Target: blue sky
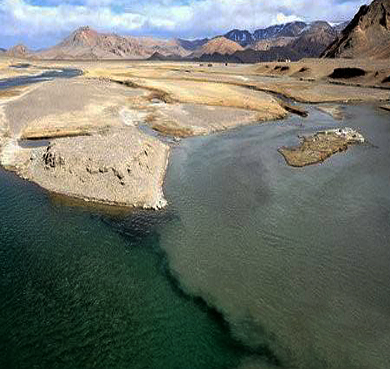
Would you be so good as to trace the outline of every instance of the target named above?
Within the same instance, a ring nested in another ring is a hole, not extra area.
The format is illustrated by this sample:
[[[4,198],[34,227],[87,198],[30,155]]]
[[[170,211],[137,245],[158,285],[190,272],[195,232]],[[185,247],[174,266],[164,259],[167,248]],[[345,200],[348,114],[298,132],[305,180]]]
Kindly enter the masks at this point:
[[[117,33],[127,35],[146,35],[166,38],[173,37],[194,38],[212,36],[224,33],[234,28],[253,30],[274,24],[297,20],[311,21],[320,19],[335,22],[351,19],[365,0],[287,0],[268,1],[256,0],[115,0],[0,0],[0,47],[9,47],[17,43],[23,43],[34,49],[46,47],[56,43],[80,26],[88,25],[100,31]]]

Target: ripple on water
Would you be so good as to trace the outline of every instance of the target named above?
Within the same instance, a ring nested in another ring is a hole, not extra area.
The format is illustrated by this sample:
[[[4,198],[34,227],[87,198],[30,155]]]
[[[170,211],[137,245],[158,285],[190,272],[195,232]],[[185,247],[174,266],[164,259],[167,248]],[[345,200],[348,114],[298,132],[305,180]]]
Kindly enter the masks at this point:
[[[299,169],[288,167],[276,149],[297,140],[297,134],[335,126],[339,124],[323,114],[312,111],[307,121],[294,117],[286,121],[242,129],[213,136],[185,141],[180,149],[172,153],[165,193],[178,218],[162,229],[161,245],[167,253],[170,267],[187,292],[201,297],[224,314],[237,338],[255,350],[268,347],[283,367],[312,368],[386,368],[390,358],[390,289],[389,285],[390,193],[388,187],[390,179],[390,128],[387,118],[372,106],[348,106],[344,124],[358,129],[379,148],[358,146],[343,154],[336,155],[321,165]]]
[[[129,212],[108,214],[89,207],[67,206],[62,202],[52,201],[46,192],[8,172],[0,171],[0,311],[0,368],[60,367],[65,368],[89,367],[98,368],[235,368],[248,353],[241,345],[230,337],[228,329],[219,315],[206,307],[202,302],[182,293],[167,271],[159,245],[159,228],[175,219],[172,213]]]

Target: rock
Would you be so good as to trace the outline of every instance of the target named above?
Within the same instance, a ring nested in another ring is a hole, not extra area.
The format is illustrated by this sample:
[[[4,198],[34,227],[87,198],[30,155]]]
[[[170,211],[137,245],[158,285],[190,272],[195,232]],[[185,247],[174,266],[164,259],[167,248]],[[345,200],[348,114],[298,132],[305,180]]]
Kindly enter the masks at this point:
[[[284,157],[288,165],[295,167],[301,167],[322,162],[337,152],[342,152],[348,150],[349,145],[365,143],[364,137],[356,131],[347,127],[346,128],[321,131],[312,136],[305,137],[301,138],[301,145],[294,147],[283,147],[278,150]]]
[[[35,182],[44,188],[52,192],[90,201],[113,205],[132,206],[150,209],[160,209],[167,204],[163,196],[162,186],[168,159],[169,147],[155,138],[145,135],[136,128],[127,128],[114,130],[107,135],[85,136],[57,139],[46,148],[32,148],[29,158],[38,158],[38,160],[25,160],[17,170],[18,174]]]
[[[341,107],[337,105],[324,105],[322,106],[318,106],[317,109],[333,117],[333,119],[338,120],[342,120],[343,118],[343,113]]]

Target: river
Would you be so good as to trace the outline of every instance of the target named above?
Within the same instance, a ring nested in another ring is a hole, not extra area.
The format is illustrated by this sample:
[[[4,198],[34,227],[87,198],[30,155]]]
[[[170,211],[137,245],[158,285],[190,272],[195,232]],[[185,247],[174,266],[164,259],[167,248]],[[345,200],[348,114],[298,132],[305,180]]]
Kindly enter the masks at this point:
[[[0,175],[0,368],[213,368],[386,369],[390,362],[390,129],[388,113],[368,105],[344,106],[345,119],[342,125],[359,129],[372,145],[356,146],[318,165],[299,169],[288,167],[277,150],[280,146],[297,144],[297,135],[341,125],[327,115],[309,106],[309,118],[290,117],[283,121],[251,126],[209,136],[186,139],[173,149],[165,185],[169,207],[163,213],[106,211],[57,198],[3,170]]]

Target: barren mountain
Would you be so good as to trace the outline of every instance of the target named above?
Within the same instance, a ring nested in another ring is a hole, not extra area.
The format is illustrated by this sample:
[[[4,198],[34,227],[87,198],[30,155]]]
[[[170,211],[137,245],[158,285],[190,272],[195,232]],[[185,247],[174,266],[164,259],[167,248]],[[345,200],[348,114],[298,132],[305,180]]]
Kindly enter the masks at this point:
[[[390,0],[374,0],[369,6],[365,5],[361,7],[359,11],[349,25],[346,27],[337,40],[330,45],[323,54],[323,56],[332,58],[336,57],[353,58],[358,58],[367,57],[375,59],[382,59],[390,57]]]
[[[149,37],[138,37],[122,36],[111,33],[100,33],[88,27],[82,27],[78,29],[56,46],[35,53],[28,51],[24,45],[18,45],[8,51],[7,55],[22,57],[30,57],[40,59],[83,59],[88,60],[111,59],[140,59],[163,60],[197,59],[202,60],[253,62],[286,59],[296,60],[306,57],[318,57],[324,50],[338,35],[344,24],[332,26],[325,22],[314,22],[309,24],[302,22],[292,22],[284,24],[271,26],[263,29],[259,29],[252,33],[246,30],[235,29],[222,36],[211,39],[198,39],[194,40],[174,39],[167,40]],[[234,58],[226,57],[234,54]],[[244,49],[252,49],[248,51]]]
[[[350,22],[348,21],[346,22],[344,22],[336,24],[333,27],[335,31],[336,31],[339,36],[346,27],[347,27]]]
[[[236,53],[234,52],[245,50],[242,46],[235,42],[227,39],[224,37],[218,37],[211,40],[204,45],[193,53],[190,57],[199,57],[203,55],[211,55],[216,53],[222,55],[230,55]]]
[[[286,38],[297,37],[307,25],[306,23],[302,22],[291,22],[285,24],[275,25],[265,28],[256,30],[252,33],[246,30],[233,29],[233,30],[225,34],[224,37],[228,39],[238,43],[244,47],[248,46],[252,47],[252,45],[257,44],[261,40],[272,40],[282,38]],[[260,42],[259,45],[263,45]]]
[[[341,31],[346,25],[345,23],[337,24],[333,26],[323,20],[310,23],[298,22],[292,22],[284,24],[271,26],[263,29],[259,29],[251,33],[244,30],[233,30],[224,35],[224,37],[234,41],[247,48],[262,52],[261,54],[247,53],[247,55],[255,56],[256,61],[260,57],[268,60],[271,55],[292,55],[294,59],[306,57],[318,57],[330,43],[332,43]]]
[[[254,39],[253,35],[248,31],[246,30],[241,30],[235,29],[231,31],[224,35],[224,37],[239,44],[244,47],[249,45],[253,43]]]
[[[22,44],[19,44],[11,48],[7,51],[6,52],[7,55],[13,57],[22,58],[27,56],[31,53],[30,52],[26,46]]]
[[[265,51],[270,49],[274,47],[283,47],[287,46],[296,40],[296,38],[294,37],[279,37],[275,38],[263,39],[257,41],[251,45],[250,44],[250,48],[251,48],[258,51]]]
[[[35,54],[36,57],[46,59],[117,59],[121,58],[128,59],[142,59],[147,58],[156,52],[165,56],[172,54],[183,56],[189,53],[175,40],[166,40],[143,37],[125,37],[114,34],[108,34],[100,33],[88,27],[81,27],[59,44],[51,48]]]
[[[312,23],[300,33],[299,37],[292,43],[289,46],[304,57],[317,57],[336,39],[338,34],[336,30],[326,22],[322,21],[318,21]]]
[[[179,39],[181,38],[177,39],[178,44],[186,50],[194,51],[195,50],[201,47],[211,40],[207,38],[191,40]]]
[[[253,32],[253,36],[254,40],[261,40],[274,38],[285,37],[296,37],[308,26],[305,22],[295,21],[297,22],[292,22],[284,24],[274,25],[263,29],[259,29]]]
[[[340,25],[332,26],[328,22],[321,21],[318,21],[307,24],[300,22],[289,23],[284,25],[270,27],[260,35],[258,32],[258,37],[265,37],[269,35],[273,37],[261,39],[246,47],[257,51],[257,53],[236,53],[235,57],[246,62],[249,61],[255,62],[276,60],[281,59],[290,59],[294,61],[307,57],[318,57],[326,48],[330,43],[334,41],[338,34],[337,27]],[[279,35],[284,34],[291,36],[286,36],[274,37],[274,35]]]

